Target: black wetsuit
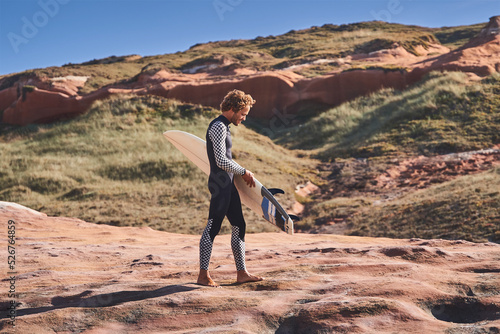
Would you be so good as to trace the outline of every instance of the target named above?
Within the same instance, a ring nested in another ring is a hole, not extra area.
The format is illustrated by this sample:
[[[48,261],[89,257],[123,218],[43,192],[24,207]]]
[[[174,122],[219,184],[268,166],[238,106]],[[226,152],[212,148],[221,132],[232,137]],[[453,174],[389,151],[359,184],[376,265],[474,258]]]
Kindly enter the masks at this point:
[[[210,164],[210,172],[208,184],[211,195],[208,222],[200,241],[200,269],[208,270],[212,250],[213,242],[220,230],[223,219],[227,217],[232,227],[232,231],[231,244],[237,270],[245,270],[245,245],[244,240],[245,236],[246,224],[242,212],[240,197],[234,183],[234,174],[240,175],[244,175],[246,170],[238,164],[232,160],[232,155],[231,150],[232,144],[229,126],[230,122],[225,116],[221,115],[210,123],[206,133],[207,152]]]

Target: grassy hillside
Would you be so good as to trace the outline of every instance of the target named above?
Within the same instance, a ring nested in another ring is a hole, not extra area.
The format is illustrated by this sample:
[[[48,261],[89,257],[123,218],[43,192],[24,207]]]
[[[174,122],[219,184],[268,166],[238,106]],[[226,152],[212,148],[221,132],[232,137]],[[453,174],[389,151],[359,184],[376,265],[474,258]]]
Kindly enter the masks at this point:
[[[285,34],[278,36],[258,37],[252,40],[233,40],[196,45],[189,49],[185,54],[199,57],[203,55],[218,53],[231,56],[239,59],[241,64],[246,67],[252,67],[260,70],[285,68],[289,66],[320,59],[330,59],[339,58],[358,53],[367,53],[378,50],[392,47],[395,42],[401,45],[411,52],[415,54],[415,46],[438,42],[429,29],[413,26],[409,26],[373,21],[339,26],[330,24],[297,31],[292,30]],[[255,51],[260,52],[260,57],[256,57]]]
[[[455,72],[451,73],[431,73],[420,83],[404,91],[396,91],[392,89],[384,89],[368,96],[362,97],[329,110],[297,127],[283,132],[277,142],[291,149],[308,149],[317,157],[325,161],[340,158],[351,158],[384,157],[408,155],[432,155],[474,150],[491,147],[500,142],[500,75],[495,75],[477,83],[470,84],[465,73]]]
[[[413,238],[439,238],[456,240],[457,239],[481,242],[500,242],[500,214],[498,210],[500,206],[500,168],[496,168],[487,172],[467,176],[406,195],[392,202],[360,211],[352,218],[350,235],[362,235]]]
[[[0,200],[16,202],[52,215],[77,217],[90,222],[118,225],[149,226],[156,229],[184,233],[201,233],[207,220],[209,196],[207,185],[207,177],[192,164],[162,136],[162,132],[171,129],[179,129],[204,137],[208,122],[219,113],[213,109],[183,104],[156,97],[121,96],[112,99],[95,103],[88,114],[71,121],[49,125],[37,125],[15,128],[4,128],[0,137],[0,150],[2,157],[0,164]],[[289,152],[243,126],[232,128],[234,140],[234,156],[240,163],[256,173],[259,180],[270,187],[284,187],[288,194],[282,199],[285,204],[292,204],[294,187],[306,177],[311,162],[306,159],[299,159]],[[246,210],[249,231],[273,231],[274,227]]]
[[[117,96],[94,104],[89,113],[74,120],[48,125],[32,125],[24,127],[3,127],[0,137],[0,200],[16,202],[53,215],[78,217],[90,222],[120,225],[149,226],[156,229],[184,233],[201,233],[206,220],[209,196],[204,175],[163,138],[161,133],[169,129],[181,129],[203,137],[208,122],[219,113],[211,108],[179,103],[158,97]],[[290,123],[275,131],[277,145],[269,138],[258,133],[266,133],[266,124],[253,124],[254,130],[242,126],[232,127],[235,159],[254,172],[262,182],[270,187],[284,187],[287,195],[280,198],[285,207],[290,208],[295,199],[293,192],[296,185],[312,180],[328,192],[328,172],[316,171],[319,161],[306,158],[311,156],[324,162],[368,158],[370,168],[365,173],[380,173],[391,159],[423,154],[432,155],[486,148],[500,143],[500,77],[496,75],[471,84],[462,73],[432,73],[425,80],[403,92],[384,90],[329,110],[314,118],[301,120],[300,124]],[[304,230],[338,217],[348,217],[349,234],[396,237],[459,238],[475,241],[498,241],[500,218],[498,214],[500,174],[497,169],[485,173],[461,178],[389,200],[381,200],[382,196],[357,189],[347,197],[333,196],[299,200],[306,204],[305,217],[297,226]],[[250,232],[271,231],[276,229],[245,208]],[[338,177],[353,178],[347,170]],[[229,232],[227,224],[222,232]]]
[[[333,60],[353,54],[370,52],[391,47],[396,43],[402,46],[411,53],[416,53],[415,47],[419,45],[425,47],[432,43],[441,43],[453,49],[465,44],[470,38],[476,35],[484,24],[457,27],[429,28],[374,21],[342,25],[327,24],[302,30],[292,30],[280,36],[257,37],[250,40],[242,40],[220,41],[194,45],[186,51],[163,55],[140,57],[132,56],[110,57],[78,64],[67,64],[61,67],[53,67],[31,70],[22,73],[4,76],[0,76],[0,90],[8,87],[20,77],[32,75],[54,77],[71,75],[91,77],[81,92],[85,94],[104,86],[134,79],[139,73],[164,68],[173,71],[183,71],[208,62],[217,62],[223,58],[231,62],[236,66],[259,70],[280,69],[321,59]],[[341,63],[329,62],[317,64],[311,68],[296,70],[306,76],[315,76],[341,68]]]
[[[354,177],[366,177],[366,181],[383,172],[392,159],[398,160],[418,155],[431,156],[489,148],[500,142],[500,75],[494,75],[479,82],[470,83],[462,73],[432,73],[425,80],[403,92],[385,90],[345,103],[282,133],[277,142],[291,149],[308,149],[313,156],[323,161],[349,161],[361,158],[367,159],[366,168],[363,175],[351,175],[362,171],[347,169],[335,177],[337,186]],[[396,189],[395,194],[375,193],[361,182],[354,184],[351,195],[327,199],[325,194],[316,199],[307,201],[306,215],[298,227],[306,230],[337,218],[347,218],[349,233],[355,235],[375,236],[462,239],[473,241],[500,241],[500,218],[498,211],[500,200],[500,174],[497,168],[484,173],[460,178],[401,196]],[[323,190],[327,193],[332,185],[326,182]],[[386,200],[392,196],[396,200]]]
[[[364,192],[362,182],[350,193],[341,197],[329,195],[331,171],[321,169],[320,163],[366,159],[369,168],[362,172],[372,176],[382,172],[391,161],[419,155],[429,156],[488,148],[500,143],[500,75],[494,75],[481,81],[471,82],[464,73],[431,73],[419,83],[403,91],[385,89],[340,105],[311,118],[302,116],[287,120],[285,127],[260,121],[248,122],[249,127],[233,127],[235,159],[254,172],[263,183],[270,187],[283,187],[288,193],[280,199],[288,209],[294,203],[294,187],[309,179],[323,187],[321,196],[310,199],[299,198],[306,206],[304,220],[297,225],[304,230],[338,217],[348,218],[350,234],[396,237],[461,238],[476,241],[499,241],[500,225],[498,206],[500,199],[498,169],[448,182],[386,201],[378,194]],[[184,233],[201,233],[206,220],[209,196],[205,176],[160,135],[168,129],[181,129],[203,137],[208,123],[218,112],[210,108],[180,103],[159,97],[117,96],[108,100],[96,102],[88,113],[74,120],[47,125],[11,127],[0,124],[0,200],[16,202],[53,215],[78,217],[90,222],[120,225],[149,226],[156,229]],[[275,36],[260,37],[250,40],[221,41],[195,45],[183,52],[141,58],[136,56],[116,57],[31,71],[0,77],[0,89],[7,88],[23,76],[91,76],[81,93],[85,94],[107,85],[135,81],[139,73],[152,72],[162,68],[175,72],[187,71],[201,64],[228,62],[238,66],[259,70],[280,69],[321,59],[333,60],[350,55],[390,48],[396,43],[411,53],[416,53],[416,47],[438,42],[452,49],[462,46],[482,28],[483,24],[435,29],[378,22],[365,22],[338,26],[329,24]],[[332,61],[297,70],[300,74],[310,77],[345,68],[342,62]],[[245,208],[250,232],[276,230]],[[353,169],[340,174],[338,178],[347,180],[360,171]],[[272,140],[266,136],[272,127]]]
[[[433,30],[434,35],[439,41],[443,45],[453,50],[458,48],[466,44],[469,40],[477,35],[485,25],[484,23],[477,24],[468,26],[446,27],[438,28]]]

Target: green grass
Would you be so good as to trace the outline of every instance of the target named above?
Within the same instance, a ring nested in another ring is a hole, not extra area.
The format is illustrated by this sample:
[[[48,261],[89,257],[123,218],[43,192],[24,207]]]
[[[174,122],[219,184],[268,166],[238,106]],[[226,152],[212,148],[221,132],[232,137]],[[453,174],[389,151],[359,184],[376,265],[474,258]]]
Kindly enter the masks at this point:
[[[469,151],[493,147],[500,142],[500,76],[494,75],[479,82],[469,82],[463,73],[432,73],[420,83],[402,92],[386,89],[341,105],[277,134],[276,142],[288,148],[308,152],[314,157],[326,162],[349,163],[360,158],[367,159],[366,170],[346,167],[336,176],[331,176],[332,170],[324,173],[324,190],[338,186],[349,187],[351,193],[328,198],[324,194],[307,202],[304,218],[297,226],[304,231],[330,222],[341,217],[352,227],[351,234],[369,236],[437,238],[500,242],[500,218],[498,211],[500,200],[499,186],[500,180],[498,168],[482,174],[463,177],[426,190],[414,191],[394,201],[384,201],[384,192],[378,194],[366,189],[364,184],[383,172],[391,162],[419,155],[435,156],[441,154]],[[374,205],[383,199],[383,205]],[[334,177],[336,182],[327,181]]]
[[[434,30],[434,34],[441,44],[453,50],[458,48],[462,46],[468,42],[472,38],[479,34],[480,30],[485,27],[485,23],[480,23],[474,25],[464,26],[450,27],[446,27],[438,28]]]
[[[466,74],[458,73],[432,73],[420,83],[402,92],[389,89],[384,89],[368,96],[362,97],[329,110],[295,128],[282,133],[277,142],[290,149],[308,149],[318,158],[329,161],[339,158],[352,158],[383,157],[413,155],[432,155],[473,150],[491,147],[500,142],[500,98],[498,94],[500,90],[500,76],[495,75],[475,84],[469,84]]]
[[[213,109],[195,105],[183,104],[157,97],[118,96],[108,100],[96,102],[87,114],[71,121],[46,125],[32,125],[24,127],[4,127],[0,139],[0,150],[2,154],[0,165],[0,200],[16,202],[51,215],[75,217],[91,222],[125,226],[149,226],[156,229],[181,233],[202,233],[208,213],[209,195],[206,176],[190,162],[162,136],[163,132],[170,129],[184,130],[204,138],[207,125],[219,112]],[[269,139],[243,127],[232,128],[235,156],[242,165],[255,172],[259,180],[270,187],[284,187],[288,194],[281,199],[285,205],[293,204],[293,188],[307,177],[309,160],[298,158],[286,150],[273,144]],[[274,227],[245,208],[249,232],[276,231]],[[228,232],[229,224],[225,224],[222,232]]]
[[[366,206],[355,214],[351,220],[351,235],[377,236],[405,238],[438,238],[455,240],[459,239],[477,242],[493,242],[500,243],[500,213],[498,209],[500,205],[500,169],[498,167],[487,172],[463,177],[408,194],[389,203]]]

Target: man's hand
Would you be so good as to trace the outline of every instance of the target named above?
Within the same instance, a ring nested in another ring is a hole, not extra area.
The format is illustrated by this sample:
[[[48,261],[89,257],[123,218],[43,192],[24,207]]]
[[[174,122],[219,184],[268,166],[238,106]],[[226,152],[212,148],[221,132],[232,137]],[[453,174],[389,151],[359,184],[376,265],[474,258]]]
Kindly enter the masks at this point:
[[[244,180],[250,188],[251,187],[255,187],[255,185],[254,174],[251,172],[247,170],[246,170],[245,174],[242,176]]]

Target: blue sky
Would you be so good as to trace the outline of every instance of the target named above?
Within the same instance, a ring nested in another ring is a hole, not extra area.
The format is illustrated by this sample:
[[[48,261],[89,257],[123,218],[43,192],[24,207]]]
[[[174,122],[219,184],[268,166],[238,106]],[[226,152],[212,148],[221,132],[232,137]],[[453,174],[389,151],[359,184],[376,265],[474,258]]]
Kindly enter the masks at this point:
[[[341,24],[377,20],[430,27],[455,26],[487,22],[490,16],[500,15],[500,0],[0,0],[0,75],[32,69],[80,62],[112,56],[135,54],[146,56],[184,51],[194,44],[212,41],[236,39],[251,39],[256,37],[283,34],[293,29],[297,30],[328,23]]]

